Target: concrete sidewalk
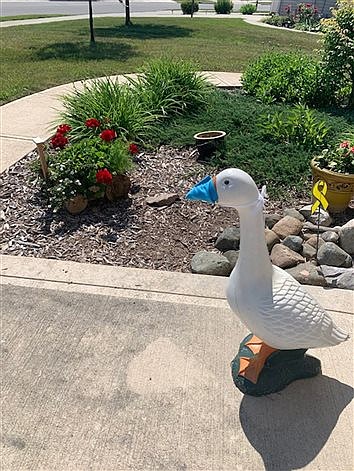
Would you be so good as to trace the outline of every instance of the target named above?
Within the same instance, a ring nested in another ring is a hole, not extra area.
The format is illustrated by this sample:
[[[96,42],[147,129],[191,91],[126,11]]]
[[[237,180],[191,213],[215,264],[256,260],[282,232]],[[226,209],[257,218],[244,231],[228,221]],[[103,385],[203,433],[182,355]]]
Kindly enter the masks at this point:
[[[323,375],[312,379],[297,381],[278,394],[261,398],[244,397],[234,388],[230,373],[230,363],[247,331],[228,307],[224,297],[226,278],[122,268],[18,257],[4,256],[2,260],[2,353],[3,443],[2,466],[4,470],[80,471],[95,470],[166,470],[243,471],[303,469],[325,471],[353,469],[352,387],[353,373],[352,343],[347,342],[336,347],[311,351],[322,360]],[[353,311],[353,294],[348,291],[306,287],[330,313],[342,328],[352,331]]]
[[[63,108],[60,97],[73,91],[74,87],[78,89],[83,89],[83,81],[78,81],[73,83],[57,86],[35,94],[30,95],[4,105],[0,107],[1,117],[0,143],[1,157],[0,173],[35,148],[33,138],[38,136],[44,139],[48,139],[53,134],[54,122],[58,122],[59,113]],[[241,86],[241,73],[203,71],[209,82],[220,88],[236,88]],[[133,78],[136,74],[127,74],[110,77],[121,83],[127,82],[127,78]],[[89,83],[93,80],[88,80],[84,83]]]

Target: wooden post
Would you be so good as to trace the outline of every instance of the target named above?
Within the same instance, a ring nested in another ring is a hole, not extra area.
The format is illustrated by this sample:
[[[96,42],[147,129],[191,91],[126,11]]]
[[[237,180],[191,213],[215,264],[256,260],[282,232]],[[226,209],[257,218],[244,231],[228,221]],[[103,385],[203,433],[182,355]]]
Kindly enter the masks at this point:
[[[39,137],[35,137],[37,138],[33,138],[33,142],[36,144],[40,162],[43,175],[43,176],[46,180],[48,176],[48,168],[47,161],[45,155],[44,148],[45,150],[45,140]]]

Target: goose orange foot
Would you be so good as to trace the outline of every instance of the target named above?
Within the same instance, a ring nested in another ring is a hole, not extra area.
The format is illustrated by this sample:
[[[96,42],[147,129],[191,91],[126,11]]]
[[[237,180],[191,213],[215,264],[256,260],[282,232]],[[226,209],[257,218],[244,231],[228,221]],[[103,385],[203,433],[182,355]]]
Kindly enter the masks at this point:
[[[239,361],[239,368],[238,375],[244,377],[253,383],[256,384],[259,376],[263,368],[266,361],[271,354],[278,350],[269,346],[256,336],[252,334],[252,337],[244,343],[244,347],[246,347],[253,353],[253,357],[240,356]]]

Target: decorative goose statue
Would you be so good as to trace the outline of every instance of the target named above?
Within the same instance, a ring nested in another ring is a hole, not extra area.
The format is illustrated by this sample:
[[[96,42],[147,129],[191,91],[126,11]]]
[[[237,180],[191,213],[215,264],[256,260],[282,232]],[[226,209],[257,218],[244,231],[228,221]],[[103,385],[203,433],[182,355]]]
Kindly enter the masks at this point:
[[[318,348],[336,345],[348,339],[349,335],[336,326],[329,315],[293,277],[283,270],[271,264],[265,239],[263,209],[263,198],[252,178],[245,172],[239,169],[226,169],[213,178],[207,177],[188,192],[186,199],[205,201],[237,209],[240,217],[240,229],[241,237],[239,258],[230,276],[227,291],[227,298],[231,308],[252,333],[242,341],[238,354],[232,363],[232,372],[235,385],[244,393],[254,395],[263,395],[278,391],[296,379],[313,376],[321,372],[320,360],[305,354],[307,348]]]

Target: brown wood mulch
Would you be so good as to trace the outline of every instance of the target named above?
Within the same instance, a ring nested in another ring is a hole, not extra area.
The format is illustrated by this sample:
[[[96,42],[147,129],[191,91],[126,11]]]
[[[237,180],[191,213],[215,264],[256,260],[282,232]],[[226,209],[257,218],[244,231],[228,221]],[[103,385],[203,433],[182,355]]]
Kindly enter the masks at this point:
[[[41,191],[38,183],[30,182],[31,172],[28,164],[38,157],[35,151],[29,154],[0,176],[1,189],[0,232],[1,253],[5,254],[46,258],[141,268],[188,272],[192,256],[201,249],[213,250],[215,240],[224,227],[238,224],[237,211],[201,203],[186,201],[183,196],[198,181],[213,170],[198,161],[192,149],[178,149],[162,146],[157,152],[143,153],[135,157],[135,168],[130,174],[133,186],[128,200],[113,203],[103,200],[92,203],[82,214],[74,216],[63,210],[55,213],[48,207],[48,203]],[[165,192],[177,192],[181,199],[168,207],[156,208],[146,205],[146,198]],[[268,212],[280,208],[282,203],[274,202],[268,206]]]

